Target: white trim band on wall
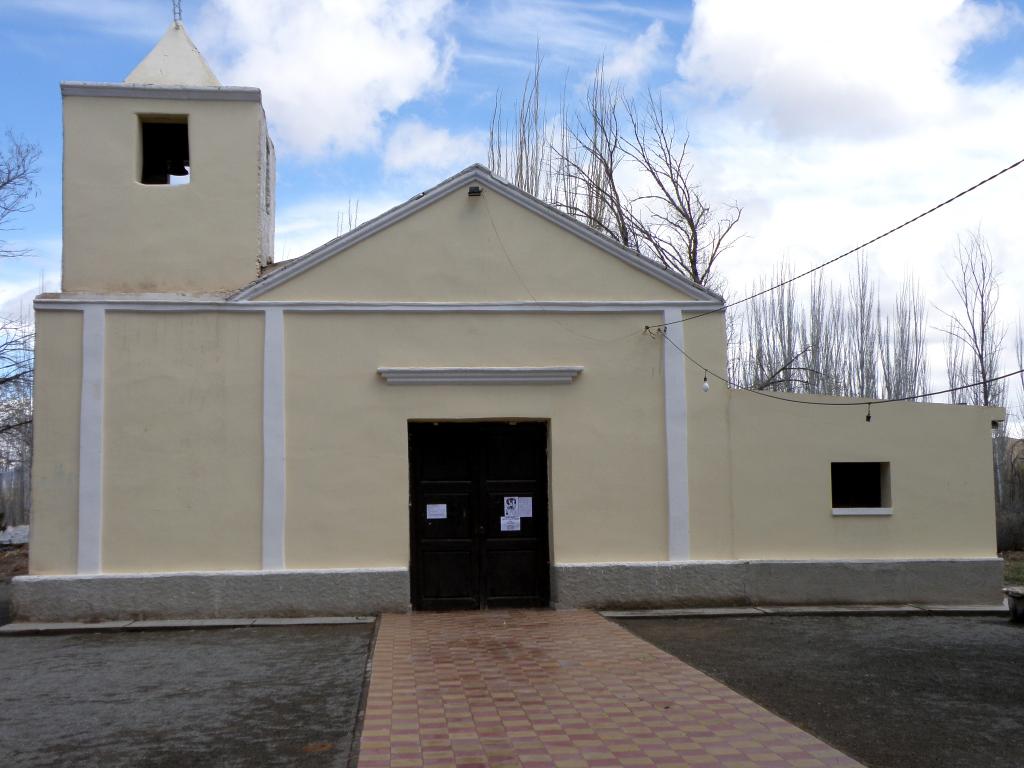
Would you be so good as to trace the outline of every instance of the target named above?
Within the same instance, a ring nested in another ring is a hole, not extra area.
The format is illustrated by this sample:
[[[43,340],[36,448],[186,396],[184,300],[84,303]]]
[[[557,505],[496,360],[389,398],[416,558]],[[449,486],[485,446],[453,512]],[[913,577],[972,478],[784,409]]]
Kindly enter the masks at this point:
[[[285,568],[286,458],[285,428],[284,313],[280,308],[266,310],[264,321],[263,420],[262,563],[263,570],[280,570]]]
[[[88,306],[101,305],[112,311],[196,312],[201,311],[250,312],[263,311],[270,308],[283,308],[293,312],[364,313],[433,313],[442,312],[495,313],[628,313],[661,312],[665,307],[672,306],[687,312],[703,312],[721,309],[720,302],[696,301],[666,302],[662,301],[523,301],[482,303],[470,302],[363,302],[309,301],[228,301],[205,298],[188,299],[174,298],[113,298],[100,296],[71,294],[65,297],[35,299],[35,309],[79,311]]]
[[[678,349],[684,349],[682,313],[679,309],[664,309],[664,330],[666,338],[663,344],[663,354],[668,510],[668,556],[671,561],[689,560],[690,553],[687,422],[685,362]]]
[[[82,338],[82,372],[79,440],[79,479],[77,573],[82,574],[99,574],[102,568],[103,474],[104,370],[105,332],[105,310],[102,306],[86,307],[83,313]]]
[[[583,366],[558,366],[553,367],[381,367],[376,370],[387,384],[395,385],[432,384],[571,384],[583,370]]]

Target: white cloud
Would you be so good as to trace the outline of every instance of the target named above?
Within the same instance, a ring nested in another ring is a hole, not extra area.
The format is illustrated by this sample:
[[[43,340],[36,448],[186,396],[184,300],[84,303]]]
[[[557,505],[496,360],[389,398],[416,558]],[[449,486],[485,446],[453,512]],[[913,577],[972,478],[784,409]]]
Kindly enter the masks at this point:
[[[616,44],[609,53],[605,63],[605,74],[611,80],[617,80],[627,87],[634,88],[661,63],[661,51],[668,40],[662,21],[654,21],[645,31],[629,42]]]
[[[784,4],[747,2],[743,0],[705,0],[696,4],[691,30],[678,62],[679,73],[693,87],[703,93],[735,100],[750,119],[760,121],[786,139],[818,135],[872,136],[904,130],[922,120],[934,120],[955,113],[959,105],[953,83],[957,60],[973,42],[1002,32],[1015,15],[1002,7],[955,0],[924,0],[894,3],[887,0],[824,3],[817,0],[793,0]]]
[[[445,85],[455,45],[442,31],[450,6],[449,0],[380,0],[370,3],[353,0],[317,0],[301,3],[285,3],[273,0],[212,0],[204,8],[195,34],[201,48],[209,58],[223,83],[238,85],[257,85],[263,90],[269,118],[281,149],[309,156],[374,149],[379,140],[382,116]]]
[[[396,125],[389,138],[384,153],[385,168],[392,171],[409,172],[425,171],[430,172],[443,172],[456,170],[477,162],[486,162],[486,142],[482,131],[453,135],[447,129],[430,127],[418,120],[409,120]]]
[[[619,51],[625,52],[629,45],[622,40],[637,21],[653,21],[660,31],[663,22],[684,23],[689,13],[682,8],[633,2],[612,2],[560,0],[475,0],[462,6],[467,10],[458,21],[464,32],[465,47],[459,56],[475,60],[487,60],[526,69],[532,65],[532,50],[539,44],[547,65],[559,69],[566,67],[581,72],[589,72],[601,56],[613,56]]]
[[[917,214],[1020,157],[1019,125],[1024,124],[1024,67],[966,77],[957,64],[980,38],[1019,20],[1001,7],[951,2],[915,4],[814,3],[800,17],[787,12],[797,4],[772,5],[769,13],[762,4],[699,2],[681,62],[691,106],[687,114],[698,177],[712,197],[744,205],[742,229],[747,235],[722,262],[734,295],[743,295],[756,279],[785,257],[799,271],[835,256]],[[890,300],[906,272],[918,278],[930,304],[947,307],[953,298],[945,275],[958,234],[980,226],[1003,270],[1002,321],[1015,323],[1024,293],[1024,262],[1018,254],[1021,237],[1019,203],[1024,191],[1024,167],[988,185],[871,247],[868,254],[880,277],[882,300]],[[941,385],[944,372],[939,333],[932,331],[932,385]],[[849,265],[845,261],[826,270],[826,276],[843,283]],[[931,309],[932,325],[939,324],[939,312]]]

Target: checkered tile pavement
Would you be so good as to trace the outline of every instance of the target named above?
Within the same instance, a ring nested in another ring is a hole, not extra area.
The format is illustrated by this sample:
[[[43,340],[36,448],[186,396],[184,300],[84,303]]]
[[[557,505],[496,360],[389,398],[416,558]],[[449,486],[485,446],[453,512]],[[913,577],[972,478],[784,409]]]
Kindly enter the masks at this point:
[[[466,768],[600,768],[615,766],[701,766],[710,768],[848,768],[859,764],[747,699],[590,611],[488,611],[484,612],[391,614],[382,617],[372,665],[358,768],[424,768],[435,766]]]

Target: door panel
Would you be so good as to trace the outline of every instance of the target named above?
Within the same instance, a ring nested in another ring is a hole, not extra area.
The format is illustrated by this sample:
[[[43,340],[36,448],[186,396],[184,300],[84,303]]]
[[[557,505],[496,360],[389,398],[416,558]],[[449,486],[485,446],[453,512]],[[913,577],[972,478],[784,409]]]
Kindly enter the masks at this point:
[[[547,500],[547,424],[538,422],[503,423],[484,422],[476,423],[409,423],[411,490],[411,576],[414,607],[430,609],[549,604],[549,570]]]
[[[479,607],[479,600],[476,571],[478,566],[472,553],[462,550],[429,549],[421,553],[421,566],[420,595],[422,600],[431,602],[443,601],[447,604],[443,607],[459,607],[474,608]]]

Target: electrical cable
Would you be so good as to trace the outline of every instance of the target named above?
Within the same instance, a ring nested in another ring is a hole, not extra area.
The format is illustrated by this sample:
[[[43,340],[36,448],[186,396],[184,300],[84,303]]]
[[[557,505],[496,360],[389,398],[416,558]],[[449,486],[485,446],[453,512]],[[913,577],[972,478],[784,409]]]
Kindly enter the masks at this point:
[[[716,309],[688,316],[683,319],[654,325],[650,327],[660,327],[685,322],[721,312],[752,300],[812,274],[877,242],[951,203],[1023,164],[1024,157],[968,188],[893,228],[845,252],[806,271],[736,301],[727,303]]]
[[[699,361],[692,357],[678,345],[658,326],[646,326],[644,330],[652,336],[659,335],[683,355],[685,359],[705,372],[705,379],[709,375],[733,389],[744,391],[760,396],[801,405],[830,406],[851,406],[868,407],[868,421],[870,421],[870,406],[888,403],[911,401],[955,392],[980,386],[1024,374],[1024,368],[977,382],[936,391],[897,398],[864,398],[839,401],[815,401],[792,398],[736,384],[717,374]]]

